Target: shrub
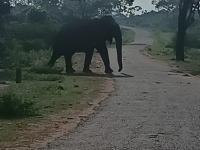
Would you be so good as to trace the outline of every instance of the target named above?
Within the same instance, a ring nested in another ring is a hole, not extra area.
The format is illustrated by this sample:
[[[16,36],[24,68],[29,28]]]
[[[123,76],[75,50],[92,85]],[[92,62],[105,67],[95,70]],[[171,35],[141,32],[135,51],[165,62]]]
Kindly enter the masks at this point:
[[[15,70],[11,70],[6,69],[2,70],[0,72],[0,81],[15,81],[15,76],[16,78],[15,74]]]
[[[29,21],[35,23],[33,22],[44,23],[42,22],[46,21],[47,17],[47,13],[46,12],[39,9],[31,9],[31,10],[28,15],[28,17]]]
[[[188,33],[186,36],[185,42],[185,46],[191,48],[200,48],[200,42],[199,35],[197,34],[192,33]],[[171,39],[171,41],[167,43],[169,44],[166,45],[166,48],[175,48],[176,44],[176,39],[177,41],[176,37],[177,38],[175,34]]]
[[[9,67],[15,67],[20,65],[23,66],[30,66],[31,64],[31,60],[33,60],[29,58],[28,53],[24,52],[23,49],[22,45],[20,44],[15,40],[14,39],[11,43],[13,48],[12,49],[8,49],[7,51],[6,58],[3,63],[4,66]]]
[[[123,43],[129,43],[134,42],[135,34],[136,33],[132,31],[127,29],[122,29],[122,38],[123,36],[122,40],[123,38]]]
[[[43,49],[49,48],[54,40],[55,35],[56,35],[59,28],[57,24],[49,23],[48,22],[42,23],[21,23],[13,22],[6,26],[6,30],[9,35],[8,40],[16,39],[18,43],[20,43],[25,49],[23,50],[28,50],[37,49],[35,50]],[[11,49],[13,48],[8,45],[9,49]]]
[[[174,49],[176,45],[176,35],[172,36],[171,40],[167,43],[165,47],[167,48],[171,48]]]
[[[3,94],[0,99],[0,117],[5,118],[17,118],[37,115],[37,110],[34,106],[35,104],[34,102],[29,100],[25,100],[18,96],[10,92]]]
[[[30,52],[23,51],[20,45],[16,44],[16,47],[14,49],[10,50],[7,51],[7,57],[5,57],[2,61],[0,65],[0,67],[17,67],[15,66],[20,65],[22,67],[39,66],[45,65],[48,62],[50,58],[49,58],[51,54],[50,50],[37,50],[39,51],[34,50],[28,51]]]
[[[32,72],[42,74],[60,74],[63,70],[63,68],[58,68],[60,67],[55,68],[51,68],[47,66],[42,65],[40,66],[35,66],[31,67],[30,72]]]
[[[49,47],[48,46],[43,39],[32,39],[34,40],[30,40],[20,41],[20,43],[23,47],[23,50],[27,52],[28,52],[34,49],[35,50],[45,49]]]
[[[193,33],[189,33],[186,35],[185,46],[192,48],[200,48],[200,43],[199,34]]]
[[[4,46],[3,42],[0,41],[0,57],[1,59],[4,55],[4,53],[6,49],[5,44]]]

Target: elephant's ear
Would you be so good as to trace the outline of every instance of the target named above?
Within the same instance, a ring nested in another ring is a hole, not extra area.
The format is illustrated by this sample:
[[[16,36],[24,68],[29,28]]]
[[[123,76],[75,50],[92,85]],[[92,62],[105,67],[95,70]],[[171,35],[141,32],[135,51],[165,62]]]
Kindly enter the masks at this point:
[[[113,42],[114,33],[113,29],[116,24],[116,23],[112,16],[102,16],[104,17],[100,18],[100,23],[101,21],[102,26],[105,30],[106,34],[106,39],[111,45]]]

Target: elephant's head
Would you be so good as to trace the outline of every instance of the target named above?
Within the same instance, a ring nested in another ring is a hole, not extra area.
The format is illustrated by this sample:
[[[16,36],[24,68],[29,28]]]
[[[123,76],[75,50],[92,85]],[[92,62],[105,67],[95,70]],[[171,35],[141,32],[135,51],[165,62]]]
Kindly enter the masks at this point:
[[[107,31],[106,36],[107,36],[106,39],[107,40],[111,43],[112,43],[112,39],[114,38],[116,43],[117,57],[119,68],[119,72],[121,71],[123,67],[122,62],[122,36],[120,27],[112,17],[113,16],[105,16],[101,18],[101,19],[104,24],[102,25],[106,27],[106,33]]]

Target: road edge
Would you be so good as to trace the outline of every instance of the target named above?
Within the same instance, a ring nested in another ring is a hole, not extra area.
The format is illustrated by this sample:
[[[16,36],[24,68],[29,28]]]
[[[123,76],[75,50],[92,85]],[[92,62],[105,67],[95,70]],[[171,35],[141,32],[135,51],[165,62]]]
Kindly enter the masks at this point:
[[[42,149],[42,148],[47,146],[49,142],[50,143],[52,142],[56,139],[63,136],[67,135],[77,128],[80,125],[86,121],[91,115],[95,114],[96,110],[100,107],[102,102],[106,100],[115,90],[114,84],[114,80],[109,78],[104,82],[102,84],[102,88],[95,97],[97,98],[89,104],[90,106],[82,111],[77,111],[75,110],[69,113],[72,115],[68,116],[66,116],[72,118],[71,122],[64,123],[60,123],[59,127],[54,134],[53,132],[52,135],[44,140],[45,141],[37,141],[32,143],[29,147],[29,149]],[[19,147],[20,150],[27,149],[27,147]],[[58,122],[60,122],[59,120]]]

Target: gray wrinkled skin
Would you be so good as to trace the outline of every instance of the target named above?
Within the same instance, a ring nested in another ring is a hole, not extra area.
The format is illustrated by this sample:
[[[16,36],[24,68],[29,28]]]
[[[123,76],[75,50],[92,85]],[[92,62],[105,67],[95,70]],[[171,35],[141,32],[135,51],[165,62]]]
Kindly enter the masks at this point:
[[[124,78],[115,78],[116,90],[102,105],[95,115],[90,118],[87,122],[73,131],[70,135],[58,138],[53,143],[49,143],[45,149],[54,150],[200,150],[200,79],[197,77],[192,77],[184,76],[183,74],[170,72],[171,69],[167,64],[150,58],[138,51],[145,48],[144,44],[149,44],[152,42],[150,34],[144,30],[134,29],[136,32],[136,45],[127,45],[123,47],[124,65],[124,73],[135,76],[134,77]],[[115,64],[115,51],[110,49],[111,57],[111,64]],[[112,67],[117,68],[117,66]]]

